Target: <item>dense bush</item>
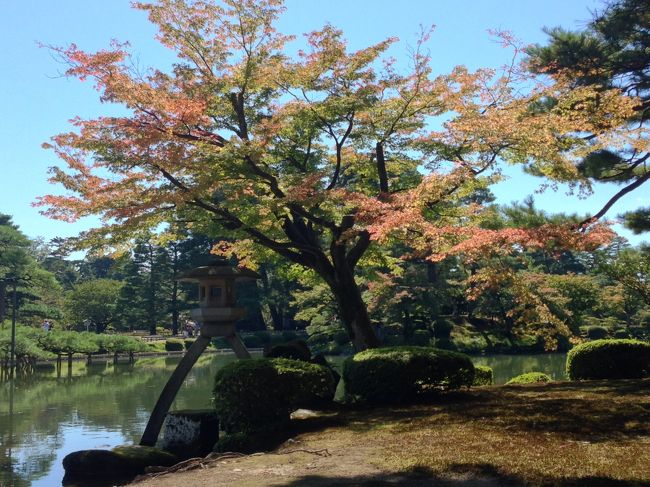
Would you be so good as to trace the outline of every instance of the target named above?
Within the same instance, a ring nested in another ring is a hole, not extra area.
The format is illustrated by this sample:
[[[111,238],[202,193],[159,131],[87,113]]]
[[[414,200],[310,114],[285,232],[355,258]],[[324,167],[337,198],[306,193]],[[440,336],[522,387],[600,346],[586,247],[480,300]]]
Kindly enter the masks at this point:
[[[621,339],[625,339],[630,338],[630,333],[625,329],[620,328],[622,329],[616,329],[613,334],[614,338]]]
[[[589,326],[586,331],[587,331],[587,337],[592,340],[597,340],[606,338],[608,336],[608,332],[607,328],[600,326]]]
[[[263,345],[269,344],[271,341],[271,335],[268,331],[264,330],[260,330],[262,331],[255,331],[253,334],[258,337]]]
[[[265,356],[269,358],[284,358],[308,362],[311,358],[311,352],[309,347],[305,341],[301,340],[294,340],[287,343],[273,346],[266,352]]]
[[[298,335],[295,331],[287,330],[289,331],[284,331],[281,333],[282,339],[286,342],[296,340],[300,337]]]
[[[474,378],[474,367],[469,357],[460,353],[427,347],[388,347],[363,351],[345,360],[343,368],[343,377],[347,395],[361,402],[372,404],[383,404],[407,401],[425,393],[436,391],[442,389],[454,389],[471,385]]]
[[[454,326],[454,322],[450,319],[440,318],[433,324],[433,330],[435,338],[439,340],[449,340],[450,338],[451,332]]]
[[[493,381],[493,369],[488,366],[478,365],[474,365],[475,373],[473,383],[474,386],[479,386],[492,385]]]
[[[265,358],[245,360],[230,363],[218,371],[215,378],[214,395],[215,406],[223,429],[228,433],[242,432],[247,433],[281,429],[289,420],[291,412],[301,407],[313,407],[332,401],[335,392],[336,384],[330,371],[325,367],[319,365],[281,358],[269,359]]]
[[[261,348],[263,345],[262,339],[259,337],[255,335],[247,335],[242,337],[242,340],[244,344],[247,348]]]
[[[509,380],[505,385],[520,384],[542,383],[551,382],[552,378],[550,376],[544,373],[538,372],[529,372],[517,376]]]
[[[411,339],[411,344],[418,346],[428,346],[431,340],[431,333],[427,330],[415,330]]]
[[[185,347],[184,346],[184,342],[178,339],[167,339],[165,342],[165,350],[168,351],[183,351]]]
[[[612,339],[608,340],[600,340],[584,343],[573,348],[567,356],[567,373],[570,379],[574,380],[583,379],[606,379],[639,378],[650,376],[650,343],[629,339]]]

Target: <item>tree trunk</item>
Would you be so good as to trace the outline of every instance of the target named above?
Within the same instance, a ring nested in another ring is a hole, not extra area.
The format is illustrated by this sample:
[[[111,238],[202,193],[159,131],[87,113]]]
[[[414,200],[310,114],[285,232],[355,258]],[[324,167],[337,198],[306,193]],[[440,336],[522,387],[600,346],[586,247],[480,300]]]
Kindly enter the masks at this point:
[[[0,281],[0,324],[3,322],[6,315],[6,282],[4,281]]]
[[[178,243],[174,243],[172,249],[172,288],[170,304],[172,316],[172,336],[177,336],[179,329],[179,319],[178,288],[178,281],[177,281],[179,266],[179,256]]]
[[[268,306],[269,310],[272,320],[272,326],[275,331],[282,331],[284,321],[282,312],[274,305],[269,303]]]
[[[379,347],[380,343],[374,331],[368,314],[366,305],[362,298],[360,290],[355,280],[353,270],[345,261],[336,259],[335,264],[335,276],[326,279],[337,301],[342,321],[356,351]]]

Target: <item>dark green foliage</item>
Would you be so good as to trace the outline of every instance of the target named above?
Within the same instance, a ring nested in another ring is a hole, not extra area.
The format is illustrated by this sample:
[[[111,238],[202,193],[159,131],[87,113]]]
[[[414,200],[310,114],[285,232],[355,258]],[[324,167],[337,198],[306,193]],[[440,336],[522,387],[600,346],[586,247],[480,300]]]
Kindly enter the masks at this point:
[[[493,370],[491,367],[482,365],[474,365],[475,371],[474,380],[472,385],[479,386],[492,385],[493,381]]]
[[[271,359],[264,358],[239,361],[228,364],[217,372],[215,380],[214,395],[215,408],[220,419],[222,428],[228,433],[242,432],[246,433],[278,430],[288,423],[291,412],[301,407],[313,407],[332,401],[336,388],[336,384],[332,375],[327,368],[319,365],[281,358]]]
[[[625,339],[630,338],[630,333],[625,329],[616,329],[613,334],[614,338],[621,339]]]
[[[635,234],[640,234],[650,230],[650,207],[645,207],[643,208],[639,208],[633,211],[627,212],[622,215],[624,226],[630,230]]]
[[[167,339],[165,342],[165,350],[168,351],[183,351],[185,347],[184,346],[184,342],[180,340],[176,339]]]
[[[434,324],[433,329],[434,335],[437,340],[449,340],[451,332],[454,326],[454,322],[450,319],[439,318]]]
[[[469,357],[461,353],[426,347],[414,347],[395,347],[372,349],[358,353],[344,362],[343,375],[347,395],[361,402],[376,405],[403,402],[415,399],[418,396],[443,389],[455,389],[465,386],[470,387],[474,378],[474,367]]]
[[[431,333],[427,330],[415,330],[411,339],[411,344],[418,346],[428,346],[430,342],[431,338]]]
[[[567,373],[570,379],[574,380],[587,379],[608,379],[641,378],[650,376],[650,343],[629,339],[612,339],[608,340],[599,340],[581,344],[573,348],[567,356]]]
[[[295,340],[299,338],[297,333],[293,331],[283,331],[281,335],[284,341],[291,341]]]
[[[263,342],[261,338],[255,335],[247,335],[242,337],[242,340],[246,347],[251,348],[260,348],[263,346]]]
[[[271,334],[267,331],[257,331],[252,334],[258,337],[263,345],[269,344],[271,341]]]
[[[597,340],[605,338],[609,335],[607,328],[599,326],[591,326],[587,328],[587,335],[589,339],[593,340]]]
[[[212,340],[212,344],[215,348],[220,349],[225,349],[230,348],[230,346],[227,341],[224,337],[217,337]]]
[[[551,377],[545,373],[537,372],[529,372],[517,376],[509,380],[505,385],[521,384],[542,383],[551,382]]]
[[[294,340],[287,343],[274,346],[264,355],[269,358],[284,358],[309,362],[311,359],[311,352],[309,347],[304,340]]]

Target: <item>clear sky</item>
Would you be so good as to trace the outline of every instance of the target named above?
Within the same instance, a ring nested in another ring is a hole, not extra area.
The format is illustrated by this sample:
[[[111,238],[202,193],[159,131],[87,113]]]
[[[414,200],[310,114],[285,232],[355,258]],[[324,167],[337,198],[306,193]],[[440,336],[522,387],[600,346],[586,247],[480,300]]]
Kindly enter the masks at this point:
[[[64,46],[74,42],[84,50],[97,50],[107,47],[111,39],[128,40],[142,67],[168,65],[172,60],[171,53],[155,41],[155,29],[147,20],[144,12],[131,9],[129,0],[4,0],[0,17],[0,45],[3,45],[0,80],[0,212],[10,214],[25,233],[31,237],[71,236],[98,222],[90,219],[71,224],[46,219],[31,204],[37,196],[58,191],[47,183],[47,168],[58,163],[52,152],[41,149],[41,144],[57,133],[69,130],[68,120],[76,116],[91,118],[115,109],[100,104],[90,82],[83,83],[59,76],[64,69],[39,43]],[[462,63],[471,69],[484,66],[497,67],[507,63],[510,54],[490,38],[487,29],[507,29],[526,43],[545,42],[542,27],[559,25],[579,30],[591,17],[590,10],[598,9],[603,3],[597,0],[365,0],[286,0],[287,11],[279,23],[280,32],[297,35],[319,28],[327,21],[344,31],[353,50],[396,35],[402,41],[392,54],[398,57],[414,39],[420,24],[436,24],[437,28],[429,44],[436,73],[444,73]],[[616,186],[600,186],[593,197],[582,201],[561,191],[536,195],[538,206],[549,211],[593,213],[616,191]],[[519,201],[536,189],[542,181],[512,172],[510,180],[493,188],[500,203]],[[650,198],[642,187],[617,204],[610,213],[610,217],[641,205],[650,205]],[[640,237],[630,239],[638,244]]]

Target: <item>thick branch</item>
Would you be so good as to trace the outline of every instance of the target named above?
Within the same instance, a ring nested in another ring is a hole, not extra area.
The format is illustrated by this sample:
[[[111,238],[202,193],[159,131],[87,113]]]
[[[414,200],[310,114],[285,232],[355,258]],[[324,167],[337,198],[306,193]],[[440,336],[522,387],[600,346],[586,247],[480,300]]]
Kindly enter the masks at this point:
[[[388,178],[386,167],[384,151],[382,142],[378,142],[376,145],[377,171],[378,171],[380,193],[389,193]]]
[[[636,181],[625,187],[618,192],[595,214],[591,217],[582,221],[579,226],[584,226],[595,220],[597,220],[604,216],[611,207],[622,197],[626,194],[634,190],[644,184],[648,180],[650,179],[650,172],[648,172],[643,175],[639,177]]]

